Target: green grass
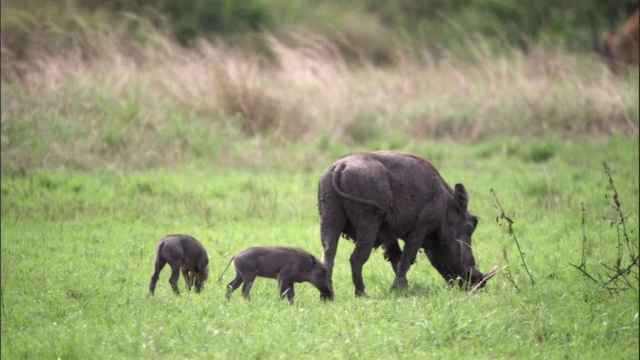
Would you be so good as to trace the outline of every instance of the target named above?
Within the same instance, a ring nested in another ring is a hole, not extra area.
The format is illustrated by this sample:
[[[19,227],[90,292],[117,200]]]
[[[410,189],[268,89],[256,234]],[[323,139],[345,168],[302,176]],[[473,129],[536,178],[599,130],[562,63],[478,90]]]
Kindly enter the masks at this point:
[[[174,44],[165,32],[134,16],[109,26],[108,13],[99,11],[86,18],[84,12],[62,11],[27,2],[49,20],[42,28],[37,14],[7,12],[7,50],[2,53],[1,206],[1,356],[8,359],[55,358],[173,359],[328,358],[639,358],[639,295],[637,289],[612,294],[585,279],[571,264],[580,264],[585,237],[588,272],[601,275],[616,261],[619,232],[610,224],[615,215],[602,162],[610,166],[633,243],[638,244],[639,92],[637,72],[615,78],[598,57],[532,45],[527,53],[515,50],[492,54],[489,39],[477,38],[466,47],[467,58],[415,46],[412,54],[393,53],[394,60],[382,68],[369,63],[390,44],[375,19],[345,12],[340,36],[319,17],[319,34],[292,31],[257,37],[269,56],[255,50],[233,48],[221,42],[202,42],[189,50]],[[462,181],[470,193],[470,208],[481,220],[474,237],[474,251],[481,270],[507,266],[482,292],[471,294],[449,289],[422,254],[408,275],[410,288],[402,293],[389,292],[394,277],[380,250],[373,253],[363,272],[370,298],[354,298],[348,259],[354,245],[345,240],[340,243],[334,271],[335,302],[321,302],[317,291],[308,284],[297,285],[295,306],[279,300],[275,280],[258,279],[248,303],[236,292],[230,302],[224,301],[225,284],[234,276],[231,269],[220,284],[215,281],[234,253],[254,245],[297,245],[321,258],[316,192],[320,173],[335,159],[351,151],[394,149],[415,152],[432,161],[451,185]],[[199,239],[209,251],[212,275],[202,294],[172,295],[165,268],[153,298],[147,295],[156,243],[169,233],[186,233]],[[515,243],[502,222],[492,190],[509,217],[536,285],[530,283]],[[345,57],[345,44],[334,37],[358,43],[365,56],[359,63]],[[25,45],[24,52],[12,52],[12,45]]]
[[[474,237],[474,252],[482,270],[508,265],[519,291],[501,273],[489,283],[486,291],[474,294],[449,289],[422,254],[408,273],[410,288],[404,293],[389,292],[393,271],[376,250],[363,270],[369,298],[354,298],[348,259],[354,245],[345,240],[340,242],[334,275],[335,302],[322,302],[317,291],[309,284],[297,285],[295,306],[279,300],[274,280],[257,279],[249,303],[237,291],[229,302],[224,301],[225,284],[234,276],[231,268],[220,284],[215,281],[233,254],[252,245],[296,245],[322,257],[315,197],[318,178],[340,148],[320,154],[304,169],[236,169],[193,165],[137,171],[97,169],[86,172],[43,170],[3,174],[1,180],[2,210],[2,279],[1,356],[6,359],[37,358],[85,359],[90,358],[144,359],[161,358],[225,359],[336,358],[536,358],[627,359],[639,357],[638,290],[611,294],[586,280],[569,263],[580,263],[582,239],[581,206],[585,206],[585,233],[589,241],[588,268],[595,273],[616,259],[616,231],[606,219],[614,216],[602,162],[609,164],[634,241],[638,242],[638,139],[615,137],[600,142],[572,142],[552,138],[533,141],[502,139],[467,145],[448,143],[412,142],[403,147],[431,159],[449,183],[464,182],[470,194],[470,209],[482,220]],[[187,233],[202,241],[210,255],[211,276],[202,294],[172,295],[168,282],[169,270],[164,269],[153,298],[147,296],[156,242],[168,233]],[[515,244],[495,218],[499,215],[491,188],[510,217],[536,284],[531,285],[522,267]]]

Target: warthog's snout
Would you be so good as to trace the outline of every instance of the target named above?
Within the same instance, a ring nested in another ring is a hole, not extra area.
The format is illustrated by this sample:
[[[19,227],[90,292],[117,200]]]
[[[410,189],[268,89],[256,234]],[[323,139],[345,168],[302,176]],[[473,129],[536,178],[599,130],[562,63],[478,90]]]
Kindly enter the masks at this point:
[[[479,289],[484,287],[489,279],[495,275],[495,273],[490,272],[485,275],[476,268],[475,267],[465,271],[463,275],[455,277],[450,277],[448,281],[449,286],[456,286],[463,290]]]

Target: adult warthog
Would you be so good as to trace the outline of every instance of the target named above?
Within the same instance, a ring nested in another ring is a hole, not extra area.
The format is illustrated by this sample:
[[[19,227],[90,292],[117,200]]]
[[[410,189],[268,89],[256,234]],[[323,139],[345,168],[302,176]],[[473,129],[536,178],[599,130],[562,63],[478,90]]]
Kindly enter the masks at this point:
[[[172,272],[169,282],[175,294],[179,294],[177,283],[181,270],[183,275],[186,287],[190,291],[193,285],[197,294],[201,291],[208,276],[208,255],[201,243],[192,237],[185,235],[168,235],[159,242],[156,248],[156,252],[154,268],[149,287],[150,294],[153,295],[161,271],[167,263],[171,266]]]
[[[607,36],[604,43],[603,54],[607,60],[609,67],[614,74],[619,74],[624,67],[633,66],[637,70],[640,65],[640,9],[637,9],[619,29],[614,33]]]
[[[339,238],[341,234],[355,242],[355,248],[350,258],[352,277],[356,296],[366,295],[362,275],[362,269],[373,249],[382,246],[385,250],[385,257],[391,264],[396,276],[392,288],[403,288],[408,286],[406,275],[420,248],[424,249],[430,262],[447,281],[467,286],[471,285],[484,286],[483,274],[477,269],[471,246],[471,237],[479,220],[468,211],[468,194],[463,184],[456,184],[454,190],[447,184],[433,165],[417,155],[390,151],[348,154],[336,161],[325,170],[319,182],[318,203],[321,225],[321,236],[330,292],[329,298],[333,298],[332,273]],[[406,244],[401,250],[397,239],[403,239]]]
[[[328,294],[327,274],[325,265],[315,257],[302,249],[285,247],[251,247],[233,256],[220,277],[219,282],[233,261],[237,275],[227,286],[226,298],[229,299],[233,291],[243,284],[242,293],[245,299],[249,300],[251,287],[256,277],[263,277],[276,279],[280,286],[280,295],[281,299],[287,296],[288,300],[293,304],[294,294],[294,283],[309,282],[319,290],[322,298],[326,298]]]

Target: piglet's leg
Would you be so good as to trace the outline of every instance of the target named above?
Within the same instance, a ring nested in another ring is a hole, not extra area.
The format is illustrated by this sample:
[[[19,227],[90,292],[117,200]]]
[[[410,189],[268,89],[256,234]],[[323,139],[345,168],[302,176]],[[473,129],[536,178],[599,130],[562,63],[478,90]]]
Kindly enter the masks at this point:
[[[175,263],[171,263],[172,273],[169,282],[175,294],[178,295],[180,294],[177,284],[178,280],[180,276],[180,268],[181,268],[180,264]]]
[[[256,275],[252,274],[244,276],[244,282],[242,291],[243,293],[243,297],[248,300],[250,300],[250,293],[253,282],[255,279]]]
[[[190,274],[190,273],[187,269],[183,268],[181,269],[185,283],[185,286],[187,291],[191,291],[193,285],[193,281],[194,279]]]
[[[229,282],[227,286],[227,290],[225,296],[228,299],[230,299],[232,292],[236,290],[243,282],[243,280],[242,276],[238,273],[234,279],[230,282]]]
[[[295,294],[294,289],[294,284],[291,282],[286,282],[282,281],[280,287],[280,299],[284,299],[285,294],[291,304],[293,304],[293,299]]]
[[[161,270],[162,270],[166,263],[162,258],[158,258],[155,263],[154,268],[154,272],[151,278],[149,289],[151,295],[154,295],[156,284],[159,279],[159,274]]]

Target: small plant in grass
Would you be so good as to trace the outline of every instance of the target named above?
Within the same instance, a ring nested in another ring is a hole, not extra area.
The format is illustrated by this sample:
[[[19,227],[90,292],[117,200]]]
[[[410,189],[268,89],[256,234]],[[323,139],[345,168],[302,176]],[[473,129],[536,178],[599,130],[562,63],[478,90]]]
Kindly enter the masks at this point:
[[[496,202],[495,206],[499,209],[500,213],[496,218],[496,222],[500,222],[501,219],[506,223],[509,236],[512,237],[517,247],[522,263],[522,265],[530,279],[532,285],[535,285],[535,281],[532,275],[527,266],[525,259],[525,255],[522,250],[512,226],[514,222],[512,219],[505,215],[504,211],[500,203],[494,190],[492,189],[490,190],[494,197]],[[505,272],[505,276],[512,284],[517,290],[518,287],[512,276],[511,272],[508,268]],[[508,254],[505,247],[503,250],[503,255],[507,263],[509,263]]]
[[[602,219],[608,221],[611,227],[615,228],[616,238],[616,244],[615,246],[617,254],[615,260],[611,263],[602,263],[603,272],[587,268],[587,250],[589,246],[585,228],[586,224],[585,219],[585,211],[584,204],[582,204],[582,255],[580,264],[570,264],[575,268],[580,271],[585,278],[597,284],[601,287],[611,292],[617,292],[630,289],[637,290],[640,279],[639,263],[640,243],[637,237],[632,239],[632,234],[637,229],[629,229],[628,216],[623,212],[618,193],[615,186],[608,163],[603,163],[605,172],[608,178],[609,184],[607,189],[611,192],[605,196],[612,201],[612,207],[615,213],[615,218],[604,218]]]
[[[546,161],[550,159],[554,156],[556,152],[556,148],[554,144],[549,142],[545,142],[541,143],[535,144],[531,147],[529,154],[530,158],[533,162],[542,162]]]

